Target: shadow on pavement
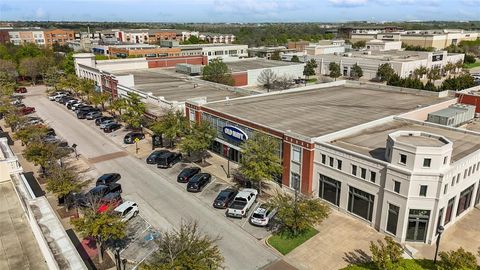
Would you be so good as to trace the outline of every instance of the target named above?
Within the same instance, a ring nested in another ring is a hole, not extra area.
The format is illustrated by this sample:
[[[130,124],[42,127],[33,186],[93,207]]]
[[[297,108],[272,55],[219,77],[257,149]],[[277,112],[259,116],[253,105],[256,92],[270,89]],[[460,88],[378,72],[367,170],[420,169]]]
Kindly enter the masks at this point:
[[[79,240],[71,228],[65,231],[69,237],[76,248],[81,257],[85,263],[87,269],[91,270],[95,270],[97,269],[85,250]]]
[[[350,264],[357,264],[366,263],[371,261],[371,257],[364,251],[360,249],[355,249],[355,251],[347,252],[344,255],[344,261],[348,262]]]
[[[30,187],[34,193],[36,197],[42,196],[46,194],[45,193],[40,186],[33,173],[34,172],[25,172],[23,173]]]

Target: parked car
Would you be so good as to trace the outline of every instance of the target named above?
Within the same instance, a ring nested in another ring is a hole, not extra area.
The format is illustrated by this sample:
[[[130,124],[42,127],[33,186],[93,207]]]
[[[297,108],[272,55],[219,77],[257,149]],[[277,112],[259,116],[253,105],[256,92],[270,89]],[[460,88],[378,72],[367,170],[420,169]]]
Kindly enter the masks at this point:
[[[75,111],[76,111],[78,107],[82,106],[86,106],[86,104],[81,102],[77,102],[77,103],[72,104],[70,108],[68,109]]]
[[[169,168],[176,164],[177,163],[182,159],[182,155],[180,153],[172,152],[167,152],[160,155],[157,160],[157,167],[160,168]]]
[[[64,93],[56,92],[54,93],[47,98],[50,98],[48,99],[52,101],[56,100],[56,99],[67,95]]]
[[[163,154],[169,152],[168,150],[155,150],[147,157],[146,162],[148,164],[157,164],[158,162],[158,158]]]
[[[191,178],[195,175],[199,173],[200,173],[201,169],[198,167],[186,167],[188,168],[184,168],[177,177],[177,182],[184,183],[188,183]]]
[[[114,120],[114,118],[112,117],[107,116],[103,116],[95,119],[95,124],[98,126],[103,122],[107,120]]]
[[[73,103],[77,103],[80,101],[76,100],[78,99],[72,98],[66,102],[65,104],[68,108],[69,105],[75,104]]]
[[[15,93],[27,93],[27,91],[26,87],[19,87],[15,89]]]
[[[49,136],[56,136],[56,133],[54,129],[52,128],[48,128],[47,131],[46,135]]]
[[[121,175],[117,173],[106,173],[108,174],[104,174],[98,178],[96,182],[96,186],[101,185],[108,185],[116,182],[121,179]]]
[[[75,113],[77,113],[81,111],[90,111],[94,109],[94,107],[89,105],[80,105],[82,106],[77,106],[75,110]]]
[[[67,95],[67,96],[62,97],[56,101],[59,103],[65,105],[65,103],[73,99],[73,97]]]
[[[136,139],[138,138],[140,140],[145,138],[145,134],[142,132],[130,132],[126,134],[124,138],[124,143],[127,144],[133,144],[135,140]]]
[[[64,93],[62,94],[60,94],[54,97],[54,99],[56,102],[60,102],[61,99],[68,96],[68,94]]]
[[[103,128],[103,131],[106,133],[110,133],[121,128],[122,125],[118,123],[114,122],[115,123],[111,123],[107,125]]]
[[[205,186],[209,183],[210,183],[212,178],[210,174],[208,173],[199,173],[195,175],[188,181],[187,187],[187,191],[192,192],[198,192],[202,191]]]
[[[24,107],[19,110],[19,111],[21,115],[27,115],[35,112],[35,108],[33,107]]]
[[[98,205],[99,203],[99,207],[97,210],[98,213],[102,213],[111,210],[115,209],[118,206],[123,203],[123,200],[119,192],[113,192],[107,194],[99,200]]]
[[[45,121],[39,117],[28,117],[25,123],[25,124],[30,125],[38,125],[43,123]]]
[[[121,217],[121,222],[125,222],[138,215],[139,211],[138,205],[134,202],[130,201],[125,201],[114,209],[113,212]]]
[[[213,203],[213,207],[220,209],[226,209],[230,204],[237,194],[238,193],[237,190],[230,188],[228,188],[221,191],[220,192],[215,199]]]
[[[99,125],[101,129],[103,129],[108,125],[114,123],[115,123],[117,122],[113,119],[108,119],[110,120],[106,120],[100,123],[100,125]]]
[[[78,119],[85,119],[88,114],[93,112],[97,112],[99,110],[95,108],[80,108],[82,109],[78,110],[77,114],[76,114]]]
[[[253,205],[257,197],[258,193],[258,191],[254,189],[250,189],[246,188],[241,190],[240,190],[232,202],[227,209],[226,214],[228,216],[233,217],[237,217],[241,218],[246,216],[248,212]]]
[[[266,204],[262,204],[254,211],[250,218],[250,223],[253,225],[260,226],[265,227],[263,226],[268,226],[270,222],[276,214],[278,209],[270,207]]]
[[[88,120],[92,120],[98,118],[102,116],[102,113],[100,111],[94,110],[96,111],[91,111],[86,114],[86,119]]]
[[[93,188],[83,195],[75,195],[77,204],[83,207],[89,206],[91,204],[90,203],[99,201],[101,198],[110,193],[122,193],[122,189],[120,184],[116,183],[114,183],[110,185],[99,185]]]

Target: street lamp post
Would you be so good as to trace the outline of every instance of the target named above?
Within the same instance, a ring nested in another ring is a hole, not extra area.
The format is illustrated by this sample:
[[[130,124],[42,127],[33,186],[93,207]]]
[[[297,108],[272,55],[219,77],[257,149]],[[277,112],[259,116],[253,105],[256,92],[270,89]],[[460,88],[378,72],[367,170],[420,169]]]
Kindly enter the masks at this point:
[[[122,270],[122,264],[121,266],[122,261],[120,255],[120,249],[121,248],[117,247],[115,249],[116,254],[115,252],[116,266],[117,270]]]
[[[434,264],[436,264],[437,258],[440,242],[441,236],[444,230],[444,227],[442,226],[438,226],[437,230],[438,236],[436,242],[436,246],[434,260]]]
[[[230,178],[230,148],[231,147],[227,146],[227,178]]]

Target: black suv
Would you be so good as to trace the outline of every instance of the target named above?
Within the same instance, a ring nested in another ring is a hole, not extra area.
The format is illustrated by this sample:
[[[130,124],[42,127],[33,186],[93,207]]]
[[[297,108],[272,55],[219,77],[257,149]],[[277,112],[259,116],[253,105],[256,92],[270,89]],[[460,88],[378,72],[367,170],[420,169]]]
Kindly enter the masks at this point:
[[[211,180],[211,175],[208,173],[201,173],[197,174],[190,179],[187,185],[187,191],[192,192],[200,192]]]
[[[238,192],[235,189],[229,188],[223,190],[218,194],[213,203],[213,207],[221,209],[225,209],[228,208],[228,207],[233,199],[234,199]]]
[[[96,111],[100,111],[99,110],[95,108],[92,108],[84,109],[83,108],[77,112],[77,118],[80,119],[85,119],[88,113]]]
[[[160,155],[157,160],[157,167],[160,168],[169,168],[180,161],[181,161],[182,157],[183,156],[179,153],[173,152],[167,152]]]
[[[156,150],[150,154],[147,158],[146,160],[147,164],[157,164],[160,156],[164,154],[170,152],[167,150]]]
[[[96,186],[101,185],[108,185],[116,182],[121,179],[121,175],[117,173],[106,173],[108,174],[104,174],[98,178],[96,182]]]
[[[103,116],[101,117],[100,117],[96,119],[95,120],[95,125],[99,126],[101,123],[107,120],[112,120],[115,118],[107,116]]]
[[[77,205],[84,207],[90,206],[91,204],[96,202],[100,200],[101,198],[110,193],[122,193],[122,189],[120,184],[114,183],[113,183],[109,185],[99,185],[95,187],[90,190],[84,195],[77,195],[75,199]]]
[[[144,134],[141,132],[130,132],[126,134],[124,138],[124,143],[127,144],[133,144],[135,140],[136,139],[138,138],[140,140],[145,138],[145,134]]]
[[[200,173],[201,169],[197,167],[189,167],[184,169],[183,169],[177,177],[177,182],[183,183],[187,183],[191,177],[192,178],[195,175],[199,173]]]

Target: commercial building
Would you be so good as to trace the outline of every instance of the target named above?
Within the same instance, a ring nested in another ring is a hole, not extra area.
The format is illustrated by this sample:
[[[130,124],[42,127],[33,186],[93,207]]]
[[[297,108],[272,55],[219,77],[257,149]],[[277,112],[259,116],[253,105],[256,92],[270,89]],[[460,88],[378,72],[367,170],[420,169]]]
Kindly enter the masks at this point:
[[[463,41],[470,41],[475,40],[480,37],[479,32],[470,32],[462,30],[450,30],[447,29],[443,30],[423,30],[413,31],[391,32],[378,32],[356,33],[351,33],[351,42],[354,43],[358,41],[380,40],[391,41],[398,41],[406,45],[413,46],[417,46],[425,48],[433,48],[439,50],[441,50],[451,45],[456,45]]]
[[[389,51],[352,51],[347,53],[341,54],[320,55],[314,56],[307,56],[307,60],[311,59],[315,59],[318,65],[318,74],[329,75],[329,64],[332,62],[339,64],[343,76],[350,76],[351,69],[354,64],[359,65],[363,71],[363,78],[368,79],[374,79],[379,66],[388,62],[398,75],[403,78],[411,76],[416,69],[422,66],[429,69],[435,67],[443,68],[448,63],[456,63],[464,60],[464,54],[451,54],[446,51],[429,52],[409,51],[400,51],[393,50]]]
[[[132,45],[113,45],[108,47],[108,51],[109,55],[120,58],[135,57],[163,57],[180,56],[181,49],[177,47],[175,48],[164,48],[159,46],[146,44],[134,44]]]
[[[74,41],[75,40],[74,31],[72,30],[54,29],[44,30],[45,42],[46,46],[53,46],[53,44],[57,43],[60,45],[68,45],[66,44],[70,41]]]
[[[432,243],[436,238],[436,227],[442,224],[447,229],[479,202],[480,133],[425,122],[428,113],[440,110],[457,102],[446,92],[436,93],[354,82],[337,81],[332,83],[292,90],[206,103],[186,101],[186,113],[191,121],[208,121],[218,132],[211,151],[235,162],[240,161],[242,144],[258,132],[268,135],[278,144],[277,152],[282,161],[283,173],[277,180],[286,189],[299,189],[302,193],[312,195],[322,199],[341,211],[356,217],[380,231],[392,236],[402,242],[419,242]]]
[[[193,45],[179,45],[179,48],[183,51],[188,51],[188,52],[201,50],[201,54],[207,57],[209,61],[213,59],[220,58],[225,62],[234,61],[240,60],[239,59],[248,57],[248,45],[223,44],[195,44]]]
[[[198,35],[198,36],[200,40],[206,41],[210,43],[221,43],[230,44],[234,42],[236,37],[232,34],[227,34],[207,33],[202,33]]]
[[[305,53],[308,55],[313,55],[334,54],[340,54],[351,50],[351,45],[347,44],[346,45],[344,40],[323,40],[316,43],[312,43],[305,47]]]
[[[365,49],[372,51],[384,51],[397,50],[401,50],[402,48],[402,42],[398,41],[391,41],[379,40],[375,39],[373,40],[367,41],[366,44]]]
[[[272,71],[278,77],[286,77],[292,79],[292,80],[303,76],[304,63],[300,63],[279,61],[269,60],[261,58],[257,58],[253,59],[245,59],[233,62],[225,62],[231,72],[233,76],[235,86],[255,86],[259,84],[258,79],[260,75],[263,71],[268,69]]]
[[[284,54],[287,53],[294,53],[297,51],[294,49],[288,49],[284,46],[278,46],[268,47],[262,46],[264,47],[256,47],[248,48],[248,56],[251,57],[256,57],[270,59],[273,54],[278,53],[280,57]]]
[[[387,33],[403,31],[403,28],[396,26],[371,26],[357,27],[343,26],[345,27],[340,27],[338,30],[338,36],[342,38],[349,39],[351,39],[353,34],[368,34]]]

